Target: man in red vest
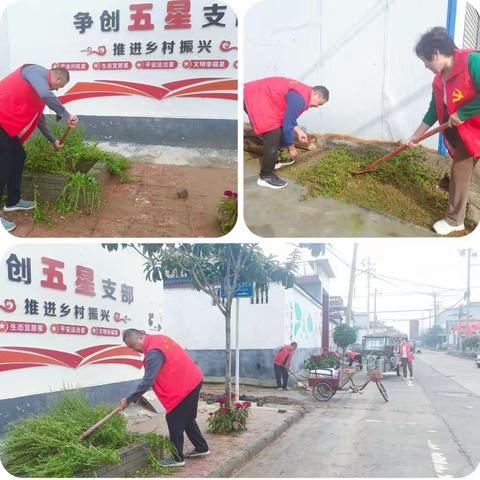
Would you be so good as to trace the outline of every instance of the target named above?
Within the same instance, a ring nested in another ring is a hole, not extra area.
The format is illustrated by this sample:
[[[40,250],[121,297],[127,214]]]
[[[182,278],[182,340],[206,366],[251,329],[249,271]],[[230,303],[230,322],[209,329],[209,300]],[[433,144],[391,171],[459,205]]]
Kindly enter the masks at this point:
[[[126,329],[123,335],[123,340],[128,347],[137,352],[144,354],[144,378],[133,393],[120,401],[119,407],[123,410],[132,402],[136,401],[151,387],[166,410],[166,417],[170,438],[175,448],[174,458],[162,461],[163,465],[169,467],[179,467],[185,465],[184,457],[192,458],[205,456],[210,453],[207,442],[202,435],[196,420],[199,395],[203,381],[202,372],[183,348],[170,338],[163,335],[149,335],[142,331],[134,329]],[[184,440],[184,431],[195,448],[184,454],[183,450]]]
[[[417,56],[424,62],[426,68],[436,74],[433,83],[433,93],[429,109],[422,122],[407,143],[410,146],[415,146],[411,139],[424,134],[437,120],[441,123],[448,121],[449,126],[444,134],[444,142],[453,160],[449,185],[449,201],[445,218],[438,221],[432,227],[439,235],[447,235],[453,232],[464,230],[464,219],[468,201],[470,181],[477,161],[480,156],[480,51],[458,49],[443,27],[435,27],[422,36],[416,47]]]
[[[311,87],[292,79],[281,77],[270,77],[254,81],[248,82],[244,85],[244,108],[257,135],[263,135],[264,141],[263,156],[261,162],[261,169],[257,185],[277,189],[285,188],[289,184],[275,174],[275,170],[294,163],[297,155],[297,151],[294,144],[294,132],[301,142],[308,143],[308,136],[297,126],[297,118],[309,108],[315,108],[324,104],[329,100],[329,90],[323,86]],[[277,157],[279,150],[283,146],[287,146],[291,159],[286,162],[278,162]]]
[[[353,363],[356,361],[361,369],[363,368],[362,363],[362,354],[358,352],[353,351],[349,349],[347,349],[345,357],[347,358],[349,363],[349,367],[352,367]]]
[[[21,67],[0,81],[0,201],[6,188],[8,192],[4,212],[32,210],[35,206],[34,202],[23,200],[21,196],[21,183],[24,164],[26,157],[25,151],[22,145],[37,127],[53,146],[57,150],[63,147],[47,126],[43,111],[46,105],[56,113],[58,118],[63,120],[71,127],[75,127],[78,122],[78,118],[67,111],[53,92],[65,86],[69,80],[69,72],[62,68],[48,70],[38,65],[27,64]],[[15,224],[1,217],[1,222],[6,231],[11,231],[15,228]]]
[[[278,389],[288,390],[288,373],[294,353],[298,346],[296,342],[292,342],[291,344],[283,346],[276,355],[274,359],[274,370]]]

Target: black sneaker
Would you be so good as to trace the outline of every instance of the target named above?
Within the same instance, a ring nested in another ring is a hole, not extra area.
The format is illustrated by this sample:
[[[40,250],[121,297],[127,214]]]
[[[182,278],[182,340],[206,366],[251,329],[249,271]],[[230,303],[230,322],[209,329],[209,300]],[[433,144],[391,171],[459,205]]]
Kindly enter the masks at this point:
[[[210,451],[208,450],[204,452],[200,452],[196,449],[195,448],[183,454],[187,458],[193,458],[206,456],[210,454]]]
[[[288,159],[290,160],[284,161],[280,161],[275,164],[275,168],[276,170],[293,164],[297,161],[293,158]]]
[[[284,180],[280,179],[275,173],[272,173],[272,174],[261,177],[259,177],[257,181],[257,185],[274,189],[281,189],[287,187],[288,183]]]

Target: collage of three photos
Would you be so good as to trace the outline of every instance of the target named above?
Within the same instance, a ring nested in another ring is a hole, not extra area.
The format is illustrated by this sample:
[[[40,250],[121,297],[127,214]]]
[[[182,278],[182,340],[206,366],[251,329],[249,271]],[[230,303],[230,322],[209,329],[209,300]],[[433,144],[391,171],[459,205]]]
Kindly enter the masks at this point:
[[[156,0],[146,4],[125,0],[0,0],[0,460],[7,474],[19,477],[211,477],[272,478],[282,477],[435,478],[473,475],[480,459],[480,265],[479,260],[480,170],[475,166],[480,155],[480,0],[227,0]]]

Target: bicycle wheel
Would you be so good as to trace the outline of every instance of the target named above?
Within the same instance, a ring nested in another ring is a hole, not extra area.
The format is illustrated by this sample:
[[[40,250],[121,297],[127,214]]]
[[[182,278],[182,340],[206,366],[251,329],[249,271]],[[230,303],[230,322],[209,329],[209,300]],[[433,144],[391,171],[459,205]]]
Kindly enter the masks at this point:
[[[332,387],[329,383],[321,381],[321,382],[316,383],[313,388],[313,394],[316,399],[323,402],[330,400],[334,393],[334,391]]]
[[[377,381],[375,382],[377,386],[377,387],[385,401],[386,402],[388,402],[389,401],[387,392],[384,386],[381,382],[382,381]]]

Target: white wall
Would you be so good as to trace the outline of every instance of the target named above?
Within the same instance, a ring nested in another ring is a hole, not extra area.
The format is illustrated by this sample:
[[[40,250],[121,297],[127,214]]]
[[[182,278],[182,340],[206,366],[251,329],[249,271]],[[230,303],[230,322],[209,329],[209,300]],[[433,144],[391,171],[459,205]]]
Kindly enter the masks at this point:
[[[142,376],[140,368],[124,363],[130,360],[141,360],[140,356],[126,348],[107,357],[121,363],[103,364],[88,364],[87,359],[93,360],[91,355],[82,360],[77,351],[96,346],[123,346],[121,331],[130,327],[144,329],[148,332],[155,333],[148,321],[152,313],[154,325],[161,322],[163,314],[162,284],[146,282],[143,270],[143,260],[138,254],[125,251],[109,253],[99,245],[63,245],[47,246],[30,244],[13,248],[2,257],[0,271],[0,384],[0,399],[10,398],[61,390],[64,386],[81,387],[100,385],[136,379]],[[63,262],[65,267],[57,269],[63,273],[63,281],[66,291],[40,285],[46,276],[43,270],[46,266],[41,257],[47,257]],[[16,275],[9,279],[7,261],[13,252],[19,260],[31,258],[31,282],[15,281]],[[77,279],[76,268],[78,264],[94,270],[95,297],[75,293]],[[47,326],[46,333],[12,333],[4,329],[7,322],[14,322],[18,327],[19,322],[33,323],[41,323]],[[54,324],[64,324],[70,327],[88,327],[87,335],[67,334],[58,334],[51,330]],[[88,307],[108,310],[110,321],[89,320]],[[115,299],[103,298],[104,292],[102,281],[107,279],[116,282]],[[121,283],[133,287],[133,299],[131,303],[123,302],[121,296]],[[41,359],[20,358],[29,354],[25,348],[49,349],[51,353],[43,352]],[[25,299],[39,301],[38,315],[27,314],[25,307]],[[93,328],[108,328],[118,330],[118,336],[95,336]],[[56,317],[45,316],[44,302],[56,302]],[[46,365],[19,369],[4,370],[10,366],[20,363],[42,363]],[[85,319],[74,319],[74,305],[85,307]],[[71,313],[60,318],[60,306],[63,302],[71,307]],[[62,365],[48,365],[52,357],[61,358]],[[79,364],[71,363],[78,358]],[[13,312],[8,306],[14,304]],[[115,318],[117,312],[120,316]]]
[[[281,285],[271,284],[268,304],[251,304],[249,299],[240,299],[240,349],[274,349],[296,340],[301,348],[319,347],[321,343],[321,307],[300,289],[296,287],[285,290]],[[223,350],[225,346],[225,329],[223,317],[216,307],[212,306],[209,296],[201,292],[197,292],[189,288],[166,288],[164,294],[165,313],[162,332],[180,341],[185,348],[192,350]],[[232,309],[232,346],[235,345],[235,303]]]
[[[202,28],[206,21],[202,7],[214,4],[208,0],[195,0],[191,2],[191,29],[164,29],[168,2],[153,2],[152,20],[156,28],[146,31],[129,31],[131,2],[126,0],[106,0],[100,3],[95,0],[48,0],[48,9],[45,1],[31,0],[19,0],[7,6],[9,39],[8,45],[9,55],[0,55],[0,71],[4,74],[25,63],[35,63],[50,67],[53,63],[66,62],[87,62],[91,65],[89,71],[71,71],[71,83],[59,93],[64,93],[73,87],[80,88],[82,82],[92,82],[100,80],[133,82],[158,87],[166,83],[195,78],[236,79],[237,73],[234,63],[237,59],[237,50],[222,52],[219,47],[222,41],[229,41],[233,47],[237,47],[237,31],[234,11],[228,6],[224,19],[225,27],[213,26]],[[80,115],[187,118],[222,119],[236,119],[236,101],[225,99],[175,97],[161,100],[135,95],[131,96],[103,97],[78,100],[66,105],[68,109]],[[212,60],[225,59],[229,61],[229,67],[225,69],[183,69],[182,62],[187,59],[197,59]],[[177,60],[180,66],[172,70],[142,70],[135,67],[136,60]],[[100,16],[104,10],[111,12],[120,9],[120,31],[102,32],[100,28]],[[93,62],[119,60],[132,61],[133,69],[126,71],[93,71]],[[144,51],[148,41],[156,42],[160,47],[154,54],[130,55],[130,42],[142,42]],[[82,34],[74,27],[74,16],[79,12],[90,12],[94,24]],[[192,54],[180,54],[178,48],[181,40],[193,40],[195,48]],[[212,40],[212,53],[196,53],[199,40]],[[175,53],[163,55],[161,49],[163,41],[176,41]],[[113,43],[126,43],[127,56],[113,56]],[[102,56],[81,51],[90,47],[97,51],[100,46],[107,47],[107,54]],[[4,32],[0,32],[0,38],[4,46]],[[220,93],[236,93],[231,89]],[[6,27],[3,21],[0,26]]]
[[[217,307],[213,307],[210,297],[206,294],[187,288],[166,288],[164,294],[165,313],[162,332],[180,342],[185,348],[193,350],[225,350],[225,328],[224,319]],[[240,349],[267,349],[276,348],[285,342],[283,326],[284,318],[285,292],[281,285],[272,284],[269,293],[269,304],[250,304],[250,299],[240,299]],[[235,301],[232,310],[232,346],[235,345]]]
[[[298,287],[295,287],[286,291],[286,298],[285,307],[286,313],[285,318],[286,332],[284,344],[294,341],[298,343],[299,348],[321,348],[322,316],[322,307]]]
[[[275,75],[292,77],[308,84],[325,84],[331,91],[331,100],[326,106],[305,113],[299,120],[299,125],[308,127],[308,131],[322,133],[340,133],[375,139],[396,140],[407,138],[421,121],[430,102],[432,76],[414,54],[413,49],[420,35],[432,26],[447,24],[447,0],[361,0],[300,0],[293,2],[286,0],[263,0],[248,10],[246,22],[245,59],[245,81]],[[439,141],[435,138],[426,143],[431,147],[436,147]]]

